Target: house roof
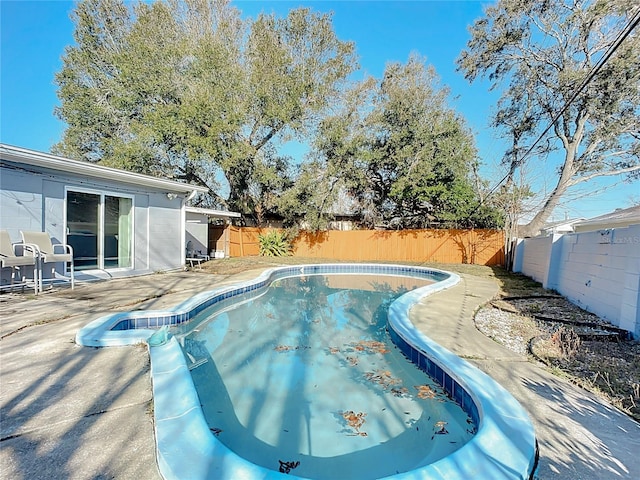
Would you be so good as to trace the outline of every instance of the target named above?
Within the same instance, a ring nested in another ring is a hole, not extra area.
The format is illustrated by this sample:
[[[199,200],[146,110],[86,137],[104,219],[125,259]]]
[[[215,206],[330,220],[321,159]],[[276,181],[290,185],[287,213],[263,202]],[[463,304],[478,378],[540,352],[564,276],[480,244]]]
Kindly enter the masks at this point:
[[[547,235],[553,233],[568,233],[574,231],[574,225],[578,224],[586,219],[583,218],[567,219],[564,220],[546,223],[540,230],[540,234]]]
[[[615,211],[599,216],[577,223],[576,226],[580,226],[599,225],[605,223],[614,226],[620,224],[632,225],[631,224],[640,223],[640,205],[624,209],[616,209]]]
[[[162,189],[172,192],[186,193],[207,192],[208,188],[155,177],[114,168],[107,167],[84,161],[74,160],[51,154],[22,148],[0,143],[0,160],[18,163],[45,168],[67,173],[79,174],[84,176],[155,188]]]
[[[191,213],[203,214],[209,216],[223,218],[240,218],[241,214],[237,212],[233,212],[213,209],[208,209],[196,207],[185,207],[186,212]]]
[[[546,223],[543,228],[544,229],[549,229],[562,226],[566,226],[570,227],[577,223],[579,223],[585,221],[585,219],[583,218],[578,218],[574,219],[568,219]]]

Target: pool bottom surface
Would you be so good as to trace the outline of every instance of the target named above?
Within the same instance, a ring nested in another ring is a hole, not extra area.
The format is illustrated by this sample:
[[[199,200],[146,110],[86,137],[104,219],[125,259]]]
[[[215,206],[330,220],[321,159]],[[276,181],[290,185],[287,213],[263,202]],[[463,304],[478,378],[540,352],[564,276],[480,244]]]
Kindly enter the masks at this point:
[[[461,407],[448,399],[438,384],[406,359],[390,341],[386,328],[387,305],[401,293],[426,283],[415,284],[416,279],[399,280],[395,277],[358,278],[357,290],[344,290],[357,277],[342,277],[329,285],[328,277],[312,275],[299,284],[300,278],[279,280],[272,285],[269,294],[258,296],[201,322],[182,342],[195,367],[192,374],[209,427],[222,443],[246,460],[272,470],[315,479],[373,479],[408,471],[432,463],[458,449],[473,436],[474,426]]]

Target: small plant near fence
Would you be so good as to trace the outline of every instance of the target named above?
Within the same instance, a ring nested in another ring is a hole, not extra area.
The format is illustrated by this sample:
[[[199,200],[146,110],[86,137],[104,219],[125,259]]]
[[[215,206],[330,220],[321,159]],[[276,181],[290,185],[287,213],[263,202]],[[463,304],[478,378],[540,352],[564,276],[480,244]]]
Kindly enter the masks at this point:
[[[258,236],[259,244],[259,251],[261,256],[278,257],[291,255],[291,243],[286,232],[277,230],[273,230]]]

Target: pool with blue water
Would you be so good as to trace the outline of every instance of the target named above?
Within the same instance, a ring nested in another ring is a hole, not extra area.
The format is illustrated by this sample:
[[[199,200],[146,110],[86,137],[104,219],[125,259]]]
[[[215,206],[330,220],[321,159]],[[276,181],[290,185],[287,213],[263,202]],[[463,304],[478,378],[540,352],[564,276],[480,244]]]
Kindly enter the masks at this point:
[[[168,310],[116,312],[95,319],[76,333],[77,344],[96,347],[148,344],[150,357],[158,467],[164,479],[223,480],[281,480],[287,478],[383,478],[409,480],[441,479],[458,480],[520,480],[534,478],[538,455],[535,432],[528,414],[509,392],[480,370],[430,339],[428,327],[420,331],[411,321],[410,311],[417,303],[443,302],[443,297],[429,295],[454,287],[461,281],[459,275],[435,269],[403,265],[371,264],[316,264],[268,269],[253,279],[198,293]],[[446,297],[464,302],[464,290],[457,289]]]
[[[246,293],[231,307],[201,312],[180,341],[192,366],[192,376],[209,428],[232,451],[251,462],[266,468],[313,479],[373,479],[408,471],[434,462],[462,447],[475,433],[476,426],[461,406],[451,399],[438,383],[403,355],[390,339],[387,329],[387,314],[390,303],[404,293],[434,283],[433,279],[378,275],[310,275],[276,280],[263,290]]]

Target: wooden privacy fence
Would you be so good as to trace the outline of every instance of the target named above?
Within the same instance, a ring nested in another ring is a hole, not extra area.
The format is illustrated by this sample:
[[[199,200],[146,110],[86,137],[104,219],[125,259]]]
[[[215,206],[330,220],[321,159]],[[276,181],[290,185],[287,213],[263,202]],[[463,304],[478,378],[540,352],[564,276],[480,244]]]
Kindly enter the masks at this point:
[[[410,230],[394,231],[360,230],[345,231],[332,230],[313,233],[302,231],[293,242],[293,256],[358,261],[396,261],[476,264],[493,266],[504,265],[505,257],[504,245],[505,239],[504,232],[493,230]],[[259,255],[259,235],[275,229],[231,226],[230,228],[229,253],[230,257],[238,257]]]

